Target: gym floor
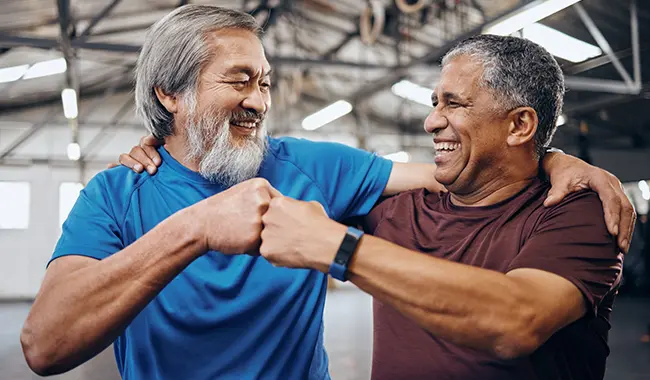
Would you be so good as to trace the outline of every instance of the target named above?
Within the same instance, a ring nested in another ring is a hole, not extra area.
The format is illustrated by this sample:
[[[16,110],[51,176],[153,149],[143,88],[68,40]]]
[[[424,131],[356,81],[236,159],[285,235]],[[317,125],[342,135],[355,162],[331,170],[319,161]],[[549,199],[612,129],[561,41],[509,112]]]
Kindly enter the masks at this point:
[[[331,376],[335,380],[360,380],[369,379],[371,352],[371,298],[353,287],[341,286],[329,293],[325,313],[325,342],[330,359]],[[650,379],[650,343],[641,343],[640,338],[650,322],[650,299],[619,297],[615,306],[610,337],[611,354],[608,363],[607,380],[633,380]],[[0,380],[30,380],[40,378],[29,371],[23,359],[19,344],[19,331],[31,304],[24,303],[0,303]],[[115,366],[112,351],[107,350],[90,362],[64,375],[51,378],[57,380],[112,380],[119,379]]]

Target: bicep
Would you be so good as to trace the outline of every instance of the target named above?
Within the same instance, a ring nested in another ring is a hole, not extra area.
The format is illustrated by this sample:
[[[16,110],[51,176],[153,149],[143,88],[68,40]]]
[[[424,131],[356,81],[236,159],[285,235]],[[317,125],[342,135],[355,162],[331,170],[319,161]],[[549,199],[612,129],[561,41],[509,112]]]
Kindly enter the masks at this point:
[[[559,275],[538,269],[526,268],[517,268],[505,274],[530,296],[531,303],[536,310],[535,322],[535,329],[545,340],[559,330],[584,316],[587,310],[587,304],[581,291],[574,283]]]
[[[389,179],[382,195],[387,196],[410,190],[421,188],[426,188],[432,192],[445,191],[444,187],[435,180],[435,174],[436,166],[432,164],[400,163],[394,163]]]
[[[55,285],[73,273],[96,263],[98,260],[92,257],[77,255],[68,255],[59,257],[51,262],[48,266],[44,277],[39,294]]]

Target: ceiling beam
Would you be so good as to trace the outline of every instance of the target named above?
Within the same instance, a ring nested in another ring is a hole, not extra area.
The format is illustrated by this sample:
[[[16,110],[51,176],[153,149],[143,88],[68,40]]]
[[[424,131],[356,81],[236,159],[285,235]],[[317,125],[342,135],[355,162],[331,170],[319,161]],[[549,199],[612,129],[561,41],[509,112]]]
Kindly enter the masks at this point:
[[[119,4],[121,0],[114,0],[99,12],[96,16],[91,19],[89,23],[79,36],[82,39],[90,35],[95,26],[103,19]]]
[[[54,39],[38,37],[32,37],[18,36],[6,34],[0,34],[0,47],[8,48],[25,46],[30,47],[46,49],[56,49],[60,48],[60,41]],[[121,44],[94,42],[89,42],[81,40],[71,40],[70,43],[72,48],[80,49],[97,50],[126,53],[138,53],[140,49],[140,46]]]
[[[462,40],[481,33],[485,27],[493,22],[516,12],[530,3],[530,0],[520,0],[516,6],[498,15],[487,20],[482,24],[462,34],[453,40],[451,40],[439,47],[437,47],[420,57],[409,61],[406,65],[391,68],[385,77],[368,86],[361,88],[350,97],[351,101],[356,104],[366,99],[406,77],[408,69],[414,66],[422,64],[430,64],[439,61],[444,55],[449,50]]]

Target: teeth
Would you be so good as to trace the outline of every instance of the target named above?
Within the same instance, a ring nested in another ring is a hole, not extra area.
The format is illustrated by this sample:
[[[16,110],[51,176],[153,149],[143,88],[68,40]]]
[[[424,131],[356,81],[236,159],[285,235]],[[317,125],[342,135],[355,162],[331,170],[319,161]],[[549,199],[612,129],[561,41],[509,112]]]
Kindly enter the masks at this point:
[[[234,125],[235,125],[247,128],[255,128],[257,124],[258,123],[252,122],[237,122],[235,121],[231,123]]]
[[[440,143],[435,143],[434,146],[435,150],[440,151],[453,151],[460,148],[461,144],[459,143],[442,142]]]

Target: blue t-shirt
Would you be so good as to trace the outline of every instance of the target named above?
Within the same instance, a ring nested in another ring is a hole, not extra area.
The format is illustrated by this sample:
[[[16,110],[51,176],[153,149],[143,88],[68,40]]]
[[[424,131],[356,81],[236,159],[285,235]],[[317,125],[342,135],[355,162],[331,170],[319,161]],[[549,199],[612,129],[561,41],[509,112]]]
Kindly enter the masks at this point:
[[[326,275],[313,270],[276,268],[263,258],[244,255],[227,255],[210,251],[194,261],[168,284],[139,314],[113,344],[119,371],[124,379],[134,380],[179,379],[205,380],[210,379],[328,379],[328,360],[323,345],[323,313],[326,289]],[[63,232],[51,259],[67,255],[81,255],[104,259],[128,246],[175,212],[225,190],[221,186],[210,182],[173,159],[164,148],[158,148],[163,162],[156,175],[137,174],[122,166],[102,172],[92,179],[82,192],[63,227]],[[259,176],[265,178],[284,195],[303,200],[321,202],[332,219],[340,220],[368,213],[385,188],[392,168],[392,162],[375,155],[338,144],[313,142],[292,138],[270,139],[268,153],[261,167]]]

